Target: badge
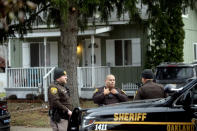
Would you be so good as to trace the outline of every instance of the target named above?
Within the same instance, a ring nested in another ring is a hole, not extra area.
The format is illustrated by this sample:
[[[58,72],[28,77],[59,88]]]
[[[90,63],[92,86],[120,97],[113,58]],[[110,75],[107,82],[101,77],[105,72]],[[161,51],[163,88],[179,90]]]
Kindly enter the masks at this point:
[[[94,93],[98,92],[98,90],[97,88],[94,92]]]
[[[52,95],[53,93],[53,95],[57,94],[57,88],[55,87],[51,87],[50,91]]]
[[[125,91],[121,90],[124,94],[126,94]]]
[[[67,74],[65,70],[64,73],[65,76]]]

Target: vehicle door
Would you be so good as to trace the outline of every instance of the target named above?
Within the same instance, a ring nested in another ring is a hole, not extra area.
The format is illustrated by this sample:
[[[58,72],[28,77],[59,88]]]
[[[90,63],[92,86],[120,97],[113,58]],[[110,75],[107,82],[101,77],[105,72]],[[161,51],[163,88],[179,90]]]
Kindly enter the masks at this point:
[[[169,107],[168,111],[166,113],[166,130],[169,131],[195,131],[195,123],[197,119],[197,84],[194,84],[191,88],[186,91],[176,99],[172,105],[172,107]]]
[[[130,121],[120,122],[120,124],[113,130],[118,130],[131,131],[129,130],[136,131],[166,131],[166,125],[164,125],[166,116],[165,114],[168,109],[167,107],[145,107],[143,108],[135,108],[136,111],[132,111],[128,112],[129,116],[132,115],[134,117],[130,119],[128,120]],[[122,118],[122,113],[121,116]],[[119,117],[120,119],[120,114]],[[131,117],[127,117],[129,118]]]
[[[95,125],[96,126],[91,129],[94,130],[111,130],[132,131],[166,131],[166,125],[164,125],[166,116],[165,114],[168,109],[168,107],[164,107],[160,106],[158,107],[150,105],[151,103],[149,102],[150,104],[143,103],[145,104],[140,106],[142,107],[130,108],[129,106],[126,108],[124,108],[124,107],[119,110],[116,110],[114,109],[105,113],[107,115],[100,115],[100,118],[94,123]],[[159,104],[159,102],[161,100],[157,100]],[[163,100],[162,98],[161,102]],[[131,106],[133,106],[132,103]]]

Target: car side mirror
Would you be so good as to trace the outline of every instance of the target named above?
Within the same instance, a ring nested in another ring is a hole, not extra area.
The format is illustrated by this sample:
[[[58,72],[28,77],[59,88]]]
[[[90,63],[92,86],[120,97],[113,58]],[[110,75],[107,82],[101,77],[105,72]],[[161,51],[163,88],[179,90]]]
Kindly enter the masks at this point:
[[[178,92],[184,88],[176,88],[176,85],[172,84],[168,84],[164,86],[164,89],[165,93],[170,94],[172,94]]]

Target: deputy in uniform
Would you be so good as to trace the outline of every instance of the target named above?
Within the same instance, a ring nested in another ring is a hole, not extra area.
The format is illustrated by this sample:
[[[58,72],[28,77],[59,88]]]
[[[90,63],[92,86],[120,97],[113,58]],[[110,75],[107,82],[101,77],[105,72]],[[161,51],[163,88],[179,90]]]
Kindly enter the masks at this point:
[[[66,71],[62,70],[64,69],[56,68],[54,71],[54,82],[49,86],[48,91],[49,110],[50,122],[51,128],[52,126],[53,131],[67,131],[68,123],[68,121],[70,117],[72,114],[71,110],[72,106],[71,106],[69,90],[65,87],[65,85],[67,82],[67,76]]]
[[[152,99],[157,98],[162,98],[166,97],[166,94],[165,94],[163,86],[153,82],[154,75],[152,71],[149,69],[145,69],[142,73],[141,75],[142,79],[141,78],[143,85],[143,86],[139,88],[135,97],[134,100]]]
[[[103,105],[106,105],[116,103],[128,101],[128,98],[126,94],[121,89],[117,88],[115,88],[115,76],[113,75],[108,75],[106,78],[105,82],[105,86],[100,88],[97,88],[94,93],[93,95],[93,99],[94,103],[98,104],[99,106]]]

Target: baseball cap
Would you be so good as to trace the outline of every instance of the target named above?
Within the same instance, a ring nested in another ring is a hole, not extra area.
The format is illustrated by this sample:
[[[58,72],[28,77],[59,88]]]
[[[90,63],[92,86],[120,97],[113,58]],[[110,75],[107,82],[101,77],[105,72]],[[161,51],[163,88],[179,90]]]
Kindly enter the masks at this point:
[[[59,78],[64,75],[67,75],[66,71],[60,68],[55,68],[54,73],[54,80],[58,79]]]
[[[153,79],[154,77],[154,75],[151,69],[145,69],[144,71],[143,69],[142,75],[141,73],[142,78],[149,79]]]

